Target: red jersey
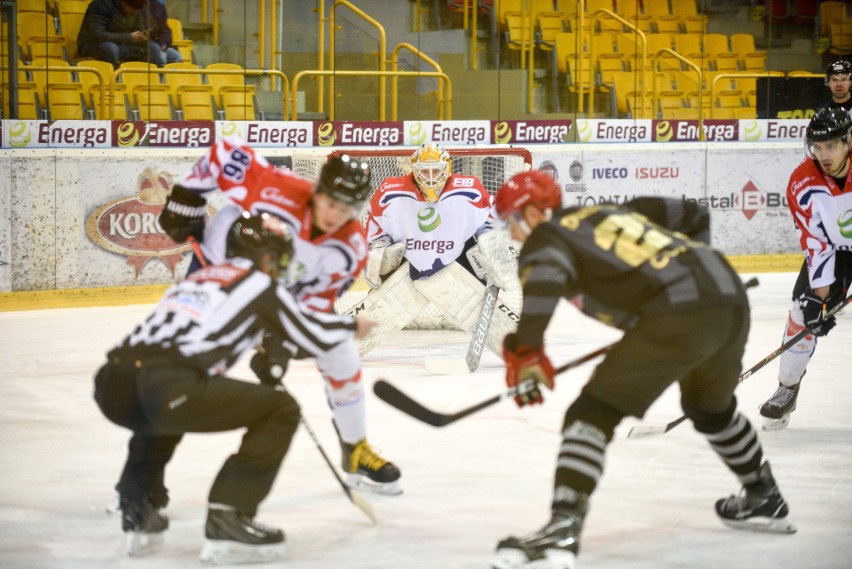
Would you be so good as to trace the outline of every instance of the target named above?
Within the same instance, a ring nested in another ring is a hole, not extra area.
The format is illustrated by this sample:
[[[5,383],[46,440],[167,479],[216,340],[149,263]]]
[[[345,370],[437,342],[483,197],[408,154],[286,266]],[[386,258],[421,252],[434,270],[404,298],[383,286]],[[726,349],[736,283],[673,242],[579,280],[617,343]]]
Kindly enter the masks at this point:
[[[365,232],[359,220],[354,219],[332,234],[312,235],[313,228],[311,202],[314,190],[314,184],[285,169],[276,168],[237,138],[225,138],[214,145],[178,183],[202,194],[219,188],[235,206],[223,208],[208,224],[202,247],[211,262],[218,263],[224,259],[227,231],[242,210],[254,214],[265,212],[278,216],[287,224],[293,237],[294,253],[289,276],[288,288],[300,301],[317,310],[330,311],[339,295],[351,285],[366,263],[367,248]]]

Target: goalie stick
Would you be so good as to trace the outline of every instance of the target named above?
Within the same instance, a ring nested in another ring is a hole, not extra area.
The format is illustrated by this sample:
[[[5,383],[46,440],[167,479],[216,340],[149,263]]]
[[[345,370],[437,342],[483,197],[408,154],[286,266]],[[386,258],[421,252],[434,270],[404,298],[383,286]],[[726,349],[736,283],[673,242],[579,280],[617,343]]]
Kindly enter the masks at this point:
[[[443,427],[493,405],[503,400],[525,392],[532,388],[534,380],[528,380],[493,397],[454,413],[440,413],[427,408],[385,380],[380,378],[374,385],[374,393],[381,399],[392,406],[416,419],[435,427]],[[614,345],[607,345],[581,357],[565,364],[554,371],[557,375],[576,367],[608,352]]]
[[[350,488],[344,481],[339,474],[329,458],[313,430],[304,418],[300,415],[300,422],[306,429],[323,458],[349,500],[357,507],[367,515],[374,525],[377,524],[377,519],[374,511],[371,505],[356,491]],[[202,252],[198,241],[191,236],[188,240],[197,256],[202,266],[208,266],[208,261]],[[283,384],[276,388],[284,389]]]
[[[476,325],[466,355],[465,359],[425,359],[424,364],[427,370],[436,374],[457,374],[472,373],[478,368],[498,298],[500,290],[495,284],[489,284],[486,288]]]
[[[805,329],[786,342],[759,362],[742,374],[738,379],[738,383],[744,381],[798,342],[810,333],[810,329]],[[667,433],[686,420],[688,416],[684,415],[664,425],[637,425],[631,428],[627,435],[627,438],[637,438],[647,436],[653,436]],[[826,319],[835,315],[852,301],[852,295],[826,313]]]

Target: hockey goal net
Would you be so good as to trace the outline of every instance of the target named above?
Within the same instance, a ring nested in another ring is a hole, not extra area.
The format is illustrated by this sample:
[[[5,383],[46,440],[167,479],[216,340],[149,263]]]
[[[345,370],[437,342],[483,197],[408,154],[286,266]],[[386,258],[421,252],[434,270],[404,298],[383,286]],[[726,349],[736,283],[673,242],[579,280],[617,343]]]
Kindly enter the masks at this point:
[[[513,147],[489,147],[485,148],[446,148],[453,160],[453,173],[475,176],[480,180],[486,190],[493,196],[503,183],[516,173],[529,170],[532,164],[532,158],[528,149]],[[324,161],[330,156],[344,154],[358,157],[369,164],[372,172],[372,191],[376,190],[383,180],[389,177],[406,175],[411,172],[410,163],[414,149],[397,148],[393,149],[358,149],[336,150],[326,156],[293,159],[293,170],[304,178],[315,180]],[[453,327],[436,306],[430,304],[407,328],[412,329],[452,329]],[[360,276],[356,282],[336,303],[336,310],[341,313],[345,312],[363,299],[371,289]],[[521,306],[520,290],[513,294],[501,293],[500,298],[519,313]]]

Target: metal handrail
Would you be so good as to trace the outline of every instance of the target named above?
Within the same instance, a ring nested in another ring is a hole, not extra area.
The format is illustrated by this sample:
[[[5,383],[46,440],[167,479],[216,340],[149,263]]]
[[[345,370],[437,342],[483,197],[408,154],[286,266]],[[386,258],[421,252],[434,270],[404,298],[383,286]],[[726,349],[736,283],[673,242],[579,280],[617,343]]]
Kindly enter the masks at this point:
[[[379,43],[379,71],[384,72],[386,68],[385,65],[385,57],[387,52],[386,45],[386,34],[383,27],[380,23],[365,12],[347,0],[336,0],[333,5],[331,10],[329,43],[330,47],[330,64],[329,69],[332,73],[329,74],[329,89],[332,94],[330,108],[330,116],[334,114],[334,103],[333,96],[334,90],[335,52],[335,15],[337,6],[343,5],[349,8],[369,24],[375,27],[378,31],[380,36]],[[384,94],[386,87],[386,75],[379,75],[379,87],[380,93]],[[380,115],[384,117],[385,111],[385,101],[383,95],[380,99]]]
[[[452,120],[451,103],[451,86],[449,78],[446,74],[441,72],[405,71],[353,71],[313,70],[302,70],[294,75],[291,90],[291,97],[294,102],[298,91],[298,84],[303,76],[330,76],[334,74],[341,76],[375,76],[381,79],[397,76],[422,77],[437,77],[446,84],[446,93],[443,102],[439,102],[439,109],[446,109],[443,116],[439,116],[439,120]],[[297,108],[291,106],[292,120],[298,120]],[[329,119],[334,121],[334,110],[332,106]],[[397,109],[395,98],[392,104],[392,108]],[[380,114],[379,121],[385,120],[384,114]],[[390,120],[398,120],[395,113]]]
[[[82,66],[77,66],[73,67],[69,66],[41,65],[25,65],[21,64],[17,68],[24,71],[37,71],[70,73],[81,72],[87,72],[94,73],[97,77],[101,94],[100,107],[100,116],[104,116],[105,107],[106,103],[104,99],[106,79],[103,74],[99,69]],[[114,90],[112,82],[108,82],[110,102],[114,96]],[[110,105],[109,112],[109,119],[112,119],[112,105]]]
[[[413,45],[406,42],[402,42],[395,47],[391,59],[391,71],[398,71],[398,58],[399,52],[403,49],[407,49],[422,60],[433,67],[436,72],[443,73],[441,66],[434,60],[423,53]],[[396,117],[398,112],[398,82],[399,76],[393,76],[391,89],[392,97],[392,116]],[[437,81],[437,87],[438,115],[443,115],[443,110],[442,105],[444,104],[443,95],[443,81]]]
[[[641,38],[642,46],[642,54],[641,63],[642,75],[641,79],[642,87],[642,108],[644,108],[645,98],[645,65],[647,54],[647,39],[644,32],[627,20],[609,10],[602,9],[595,12],[592,16],[590,24],[588,40],[589,50],[589,103],[588,118],[594,118],[594,88],[595,84],[594,79],[595,43],[593,40],[593,33],[594,27],[600,16],[610,17],[633,31]],[[582,73],[578,69],[578,74],[580,81],[578,86],[579,92],[579,99],[582,100]],[[582,55],[579,51],[580,55],[580,60],[582,60]],[[580,106],[580,111],[582,111],[582,106]]]
[[[658,99],[658,94],[656,78],[656,65],[662,54],[671,55],[696,71],[698,78],[697,82],[699,97],[699,122],[703,121],[703,106],[702,102],[704,89],[703,82],[703,74],[701,68],[693,62],[670,48],[665,48],[656,53],[652,61],[652,65],[654,70],[653,92],[652,105],[655,109]],[[703,139],[703,129],[701,135]],[[711,114],[712,112],[712,104],[711,106]]]
[[[288,98],[289,91],[289,81],[286,75],[282,71],[271,69],[244,69],[240,70],[210,69],[203,68],[195,69],[177,69],[157,68],[149,71],[152,74],[158,73],[169,74],[234,75],[249,76],[272,77],[278,77],[281,81],[281,86],[283,94],[283,116],[287,117],[288,106],[295,109],[295,95],[293,99]],[[144,69],[134,68],[118,68],[113,75],[113,81],[117,80],[120,75],[124,73],[138,73],[148,71]]]
[[[743,72],[721,73],[714,77],[710,87],[711,91],[711,101],[715,101],[717,90],[717,85],[719,80],[725,78],[747,78],[780,77],[785,77],[784,73],[779,71],[765,71],[763,72]],[[805,75],[803,74],[804,77],[824,78],[824,74],[811,74]],[[711,104],[710,119],[713,119],[714,105]]]
[[[100,107],[100,116],[107,116],[108,120],[112,120],[113,108],[112,101],[115,95],[114,86],[121,75],[126,73],[177,74],[210,75],[273,76],[280,78],[283,95],[283,116],[288,116],[288,107],[295,109],[295,94],[293,100],[289,98],[290,91],[288,78],[283,72],[276,70],[250,69],[240,70],[224,70],[200,68],[196,69],[174,69],[158,68],[154,69],[140,68],[119,68],[115,70],[109,81],[99,69],[85,66],[64,66],[22,65],[18,68],[25,71],[51,71],[67,73],[86,72],[94,73],[97,77],[101,94]],[[110,103],[107,111],[107,99]],[[108,95],[108,99],[104,96]]]

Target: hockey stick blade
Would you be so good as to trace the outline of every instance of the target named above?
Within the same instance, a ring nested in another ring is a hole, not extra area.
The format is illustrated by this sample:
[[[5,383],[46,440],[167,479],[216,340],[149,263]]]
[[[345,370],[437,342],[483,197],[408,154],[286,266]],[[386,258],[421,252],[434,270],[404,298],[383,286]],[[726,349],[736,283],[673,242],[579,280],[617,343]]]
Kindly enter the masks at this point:
[[[752,367],[741,374],[738,379],[739,384],[761,369],[784,352],[797,343],[810,333],[810,329],[805,329],[786,342]],[[687,419],[686,414],[664,425],[637,425],[631,428],[627,435],[627,438],[637,438],[662,434],[669,432]],[[826,314],[826,319],[834,316],[846,307],[852,300],[852,295],[837,305]]]
[[[516,387],[509,388],[500,394],[455,413],[440,413],[427,408],[385,380],[380,379],[373,385],[374,393],[382,400],[406,414],[425,423],[435,427],[443,427],[506,399],[514,396],[531,386],[526,382]],[[568,370],[579,366],[609,351],[613,345],[607,345],[581,357],[565,364],[554,371],[557,375]]]
[[[424,359],[424,366],[430,373],[447,375],[472,373],[478,369],[487,336],[500,290],[495,284],[486,286],[475,330],[474,329],[465,359]]]

